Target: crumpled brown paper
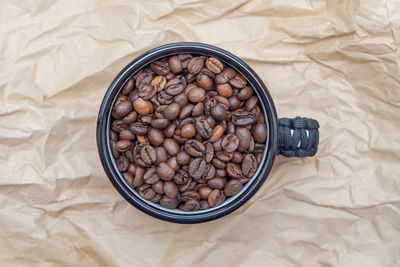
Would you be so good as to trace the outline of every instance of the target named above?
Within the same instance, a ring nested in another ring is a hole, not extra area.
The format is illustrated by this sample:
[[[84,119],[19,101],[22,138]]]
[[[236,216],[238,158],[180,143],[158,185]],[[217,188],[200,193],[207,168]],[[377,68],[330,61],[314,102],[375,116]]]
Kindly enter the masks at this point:
[[[397,0],[357,1],[228,0],[216,1],[181,0],[161,1],[43,1],[3,1],[0,10],[0,196],[0,263],[5,266],[37,265],[44,266],[234,266],[400,266],[400,7]],[[164,222],[145,215],[128,204],[115,190],[103,172],[97,152],[95,138],[96,116],[103,96],[114,77],[127,63],[147,50],[163,44],[179,41],[197,41],[219,46],[241,57],[262,77],[274,99],[280,117],[306,116],[319,120],[321,126],[319,151],[316,157],[303,159],[278,157],[268,179],[260,191],[239,210],[219,220],[198,225],[181,225]]]

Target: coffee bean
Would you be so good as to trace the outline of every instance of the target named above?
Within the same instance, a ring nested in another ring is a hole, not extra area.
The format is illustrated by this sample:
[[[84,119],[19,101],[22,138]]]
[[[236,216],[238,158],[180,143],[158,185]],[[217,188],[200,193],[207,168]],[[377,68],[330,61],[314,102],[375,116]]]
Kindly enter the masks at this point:
[[[196,117],[201,115],[203,113],[204,109],[204,105],[201,101],[200,103],[197,103],[193,108],[192,112],[192,116]]]
[[[173,96],[175,96],[179,94],[184,90],[186,86],[186,82],[184,78],[179,76],[177,76],[166,84],[166,87],[165,92],[170,95]]]
[[[232,152],[220,151],[219,152],[215,152],[217,159],[218,159],[224,162],[229,162],[232,158],[233,154]]]
[[[169,155],[174,156],[180,151],[180,148],[178,144],[174,139],[170,138],[166,138],[164,142],[163,146],[168,153]]]
[[[215,142],[213,143],[214,151],[217,152],[222,151],[222,138],[219,139]]]
[[[171,56],[169,59],[169,66],[172,72],[176,74],[180,73],[181,72],[183,68],[182,63],[179,57],[177,56]]]
[[[179,105],[181,109],[187,105],[188,103],[188,99],[187,94],[186,94],[183,92],[175,96],[174,97],[174,102]]]
[[[213,130],[213,131],[209,139],[210,142],[215,142],[219,139],[220,139],[223,134],[225,130],[224,129],[221,125],[217,125]]]
[[[239,164],[242,162],[243,158],[243,157],[242,153],[241,153],[237,151],[233,152],[233,153],[231,161],[234,163]]]
[[[251,124],[255,122],[256,118],[254,114],[248,111],[237,111],[232,114],[232,122],[237,126],[243,126]]]
[[[164,196],[160,201],[160,204],[164,207],[170,209],[175,209],[179,204],[178,200],[175,198],[172,199],[167,197],[168,196]]]
[[[152,82],[153,76],[151,73],[143,72],[136,78],[136,88],[141,88],[145,85],[150,84],[151,80]]]
[[[188,98],[191,102],[196,103],[198,103],[204,100],[206,96],[205,91],[204,89],[199,87],[194,87],[196,88],[191,89],[189,93],[188,94]]]
[[[200,142],[194,139],[188,140],[185,144],[184,148],[186,152],[187,153],[193,157],[203,157],[205,150],[205,149],[204,145]]]
[[[118,169],[121,172],[123,172],[127,171],[128,167],[129,167],[129,163],[128,159],[124,156],[123,155],[119,157],[116,161]]]
[[[232,77],[229,81],[229,83],[233,86],[237,88],[244,88],[247,84],[247,82],[245,78],[241,75],[237,73],[236,74],[233,78]]]
[[[146,184],[150,184],[150,185],[154,184],[160,180],[160,177],[157,175],[156,170],[153,166],[152,168],[147,169],[147,170],[144,174],[143,179]]]
[[[202,119],[197,121],[195,126],[196,130],[199,134],[201,136],[204,138],[209,138],[211,135],[213,131],[209,124],[206,120],[205,120]]]
[[[267,128],[265,124],[261,123],[257,123],[253,128],[253,132],[252,135],[253,137],[255,142],[259,143],[263,143],[266,141],[267,135]]]
[[[148,100],[154,96],[157,92],[157,86],[155,85],[147,84],[138,90],[138,96],[143,99],[146,100]]]
[[[205,146],[205,161],[208,163],[210,163],[212,160],[214,156],[214,148],[212,144],[207,142],[204,146]]]
[[[193,74],[196,74],[200,72],[204,65],[204,59],[200,57],[193,57],[188,64],[188,66],[187,67],[189,72]]]
[[[216,169],[215,175],[218,177],[226,177],[226,170],[224,169]]]
[[[225,136],[222,141],[222,148],[227,152],[233,152],[238,148],[239,144],[239,139],[233,134],[229,134]]]
[[[175,103],[173,103],[169,105],[163,113],[164,117],[169,120],[173,120],[173,119],[177,118],[180,112],[180,106],[177,104]]]
[[[251,137],[250,139],[251,135],[250,130],[244,127],[237,127],[236,130],[235,135],[238,137],[239,141],[239,145],[237,150],[240,152],[245,152],[249,148]]]
[[[204,159],[200,158],[196,158],[190,163],[189,168],[189,175],[195,179],[198,179],[202,177],[207,167],[207,164]]]
[[[224,66],[222,62],[218,59],[214,57],[211,57],[206,60],[206,67],[212,72],[216,74],[220,74],[224,67]]]
[[[148,102],[143,99],[139,97],[133,103],[134,110],[139,114],[141,115],[145,115],[149,114],[150,110],[151,110],[150,105]]]
[[[222,83],[224,84],[219,84],[217,87],[217,91],[220,96],[228,97],[232,96],[233,92],[233,90],[230,84],[228,83]]]
[[[226,171],[229,176],[233,178],[237,179],[241,178],[243,174],[242,171],[242,170],[238,164],[232,163],[227,163],[226,167]]]
[[[120,119],[122,118],[131,112],[133,107],[132,106],[132,102],[128,100],[124,100],[113,107],[112,112],[112,116],[116,119]]]
[[[177,171],[179,169],[179,165],[177,161],[176,157],[170,157],[167,162],[168,165],[173,169],[175,170],[173,171]]]
[[[150,66],[153,71],[159,75],[167,75],[170,70],[168,66],[169,65],[165,63],[160,61],[156,61],[152,63],[151,62]]]
[[[162,180],[167,181],[169,181],[173,179],[175,174],[175,170],[168,165],[167,163],[163,162],[156,167],[157,176],[158,175]]]
[[[181,194],[181,200],[186,202],[187,201],[194,200],[198,200],[196,201],[200,200],[200,196],[198,192],[189,190],[190,191],[186,191]]]
[[[229,68],[225,68],[220,74],[216,75],[215,80],[215,81],[217,85],[226,83],[236,75],[236,71],[231,68],[227,67]]]
[[[220,169],[224,169],[226,167],[226,163],[222,161],[217,158],[213,158],[212,163],[215,167],[215,168]]]
[[[249,111],[253,110],[256,106],[258,101],[258,97],[257,96],[253,96],[251,97],[246,101],[245,105],[245,109],[248,111]]]
[[[226,118],[227,114],[227,110],[219,104],[217,104],[212,108],[211,113],[211,114],[216,120],[220,121],[222,121]]]
[[[189,162],[191,158],[189,154],[184,151],[180,151],[176,156],[177,163],[180,165],[187,165]]]
[[[238,99],[244,101],[242,100],[246,100],[250,98],[253,94],[253,89],[251,87],[247,86],[242,89],[241,89],[237,95],[237,97]]]
[[[211,164],[207,164],[206,168],[202,176],[202,179],[207,180],[208,180],[212,179],[215,175],[216,170],[214,166]]]
[[[175,183],[168,181],[166,182],[164,182],[163,188],[163,192],[164,190],[166,196],[170,198],[176,198],[178,194],[178,188]]]
[[[124,95],[127,95],[133,90],[134,86],[134,80],[132,79],[130,79],[125,85],[121,93]]]
[[[182,126],[180,130],[181,136],[185,138],[193,138],[196,134],[196,130],[194,125],[192,124],[187,124],[183,126]]]
[[[164,194],[163,185],[164,187],[164,182],[161,180],[160,180],[152,185],[152,189],[158,194]]]
[[[193,104],[189,104],[185,106],[181,109],[181,111],[179,115],[179,119],[181,119],[181,120],[186,118],[190,116],[193,110],[194,106]]]
[[[208,91],[209,90],[211,90],[213,86],[213,82],[207,75],[200,73],[196,76],[196,82],[198,86]]]
[[[119,137],[120,140],[128,140],[132,141],[135,137],[135,136],[131,131],[127,130],[124,130],[120,132]],[[118,140],[118,137],[117,138]]]
[[[193,210],[194,211],[199,209],[200,207],[200,205],[198,201],[196,200],[190,200],[188,201],[184,204],[179,206],[179,210],[180,209],[184,211],[189,211]]]
[[[210,207],[215,207],[220,205],[225,201],[226,197],[223,192],[217,189],[214,190],[210,192],[208,199],[208,203]]]
[[[151,81],[151,85],[155,87],[157,92],[158,92],[162,91],[165,87],[167,82],[167,79],[163,76],[157,76]]]
[[[160,104],[164,105],[168,105],[172,103],[173,101],[173,96],[168,94],[166,91],[161,91],[157,96],[157,100]]]
[[[239,193],[241,190],[243,186],[241,185],[243,184],[238,181],[239,180],[233,179],[226,183],[224,190],[225,195],[228,196],[233,196]]]
[[[242,105],[243,101],[242,103],[236,96],[232,96],[228,98],[229,105],[229,109],[233,111],[239,109]]]
[[[193,55],[187,54],[182,54],[178,55],[178,56],[181,61],[182,66],[183,68],[187,68],[189,63],[193,57],[191,56]]]
[[[201,200],[200,202],[199,200],[200,210],[205,210],[210,208],[210,207],[207,200]]]
[[[158,129],[154,128],[150,128],[150,130],[148,132],[148,138],[151,144],[155,146],[160,146],[164,141],[164,137],[162,131]]]
[[[212,189],[223,189],[226,183],[227,183],[227,179],[224,177],[216,177],[207,181],[208,186]]]
[[[134,122],[129,127],[129,129],[133,134],[138,135],[142,135],[140,136],[147,134],[148,130],[148,128],[147,123],[139,122]]]
[[[163,119],[155,119],[151,121],[151,125],[153,128],[160,129],[164,129],[168,127],[170,123],[171,122],[167,119],[161,118]]]
[[[243,174],[249,178],[251,178],[254,174],[257,169],[257,162],[256,157],[252,154],[246,154],[243,159],[242,164],[242,170]]]
[[[205,187],[201,187],[199,190],[199,194],[201,198],[202,199],[207,200],[210,193],[211,193],[212,189],[206,186]]]
[[[174,134],[176,129],[176,125],[172,124],[168,126],[163,132],[166,137],[172,137]],[[168,123],[170,122],[167,119]]]

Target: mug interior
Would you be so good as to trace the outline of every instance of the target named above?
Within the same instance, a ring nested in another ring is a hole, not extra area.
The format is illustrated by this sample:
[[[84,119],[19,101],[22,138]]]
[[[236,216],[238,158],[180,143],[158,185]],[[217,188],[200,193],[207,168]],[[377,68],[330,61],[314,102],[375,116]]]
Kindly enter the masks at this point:
[[[110,86],[106,93],[100,108],[97,127],[97,140],[100,157],[104,168],[108,177],[115,187],[127,201],[144,212],[157,218],[173,222],[182,223],[196,223],[203,222],[215,219],[225,215],[238,208],[251,198],[265,181],[272,166],[277,150],[278,138],[277,116],[273,102],[264,84],[254,71],[245,63],[240,59],[232,54],[222,49],[205,44],[195,43],[175,43],[156,48],[145,53],[131,62],[119,73]],[[244,76],[258,97],[260,107],[264,115],[267,128],[267,138],[261,162],[252,178],[245,184],[240,192],[234,196],[227,198],[224,203],[219,206],[205,210],[191,211],[184,211],[177,209],[169,209],[165,208],[159,204],[144,199],[130,186],[127,183],[118,169],[111,150],[110,141],[110,128],[112,120],[111,111],[115,101],[126,82],[140,70],[152,62],[176,54],[181,54],[188,53],[192,54],[217,57],[227,65],[231,67]]]

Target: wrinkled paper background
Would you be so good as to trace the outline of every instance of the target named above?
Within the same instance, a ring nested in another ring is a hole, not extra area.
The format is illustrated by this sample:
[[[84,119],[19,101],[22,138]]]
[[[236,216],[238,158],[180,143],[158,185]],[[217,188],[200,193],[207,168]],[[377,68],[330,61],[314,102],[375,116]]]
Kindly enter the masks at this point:
[[[3,1],[0,10],[0,226],[0,261],[3,266],[37,265],[44,266],[232,266],[400,266],[400,247],[400,6],[397,0],[363,0],[327,1],[295,0],[146,1]],[[111,81],[126,64],[147,50],[163,44],[180,41],[195,41],[208,43],[228,50],[245,60],[262,78],[268,87],[281,117],[307,116],[320,120],[320,150],[315,158],[289,159],[278,156],[267,181],[255,197],[234,213],[216,221],[198,225],[181,225],[164,222],[145,215],[128,204],[115,190],[104,173],[96,150],[95,131],[98,108]]]

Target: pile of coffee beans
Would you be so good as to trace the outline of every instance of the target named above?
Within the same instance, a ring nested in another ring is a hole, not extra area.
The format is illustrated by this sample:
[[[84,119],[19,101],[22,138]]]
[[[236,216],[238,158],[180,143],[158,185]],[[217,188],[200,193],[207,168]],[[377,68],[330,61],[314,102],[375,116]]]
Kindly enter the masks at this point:
[[[111,147],[117,166],[128,184],[134,188],[141,197],[170,209],[177,208],[186,211],[205,209],[221,205],[226,199],[239,193],[245,183],[252,178],[261,160],[267,136],[267,130],[263,113],[258,105],[258,98],[243,76],[217,58],[187,54],[179,54],[152,63],[137,73],[125,84],[116,100],[112,110],[113,121],[110,129]]]

